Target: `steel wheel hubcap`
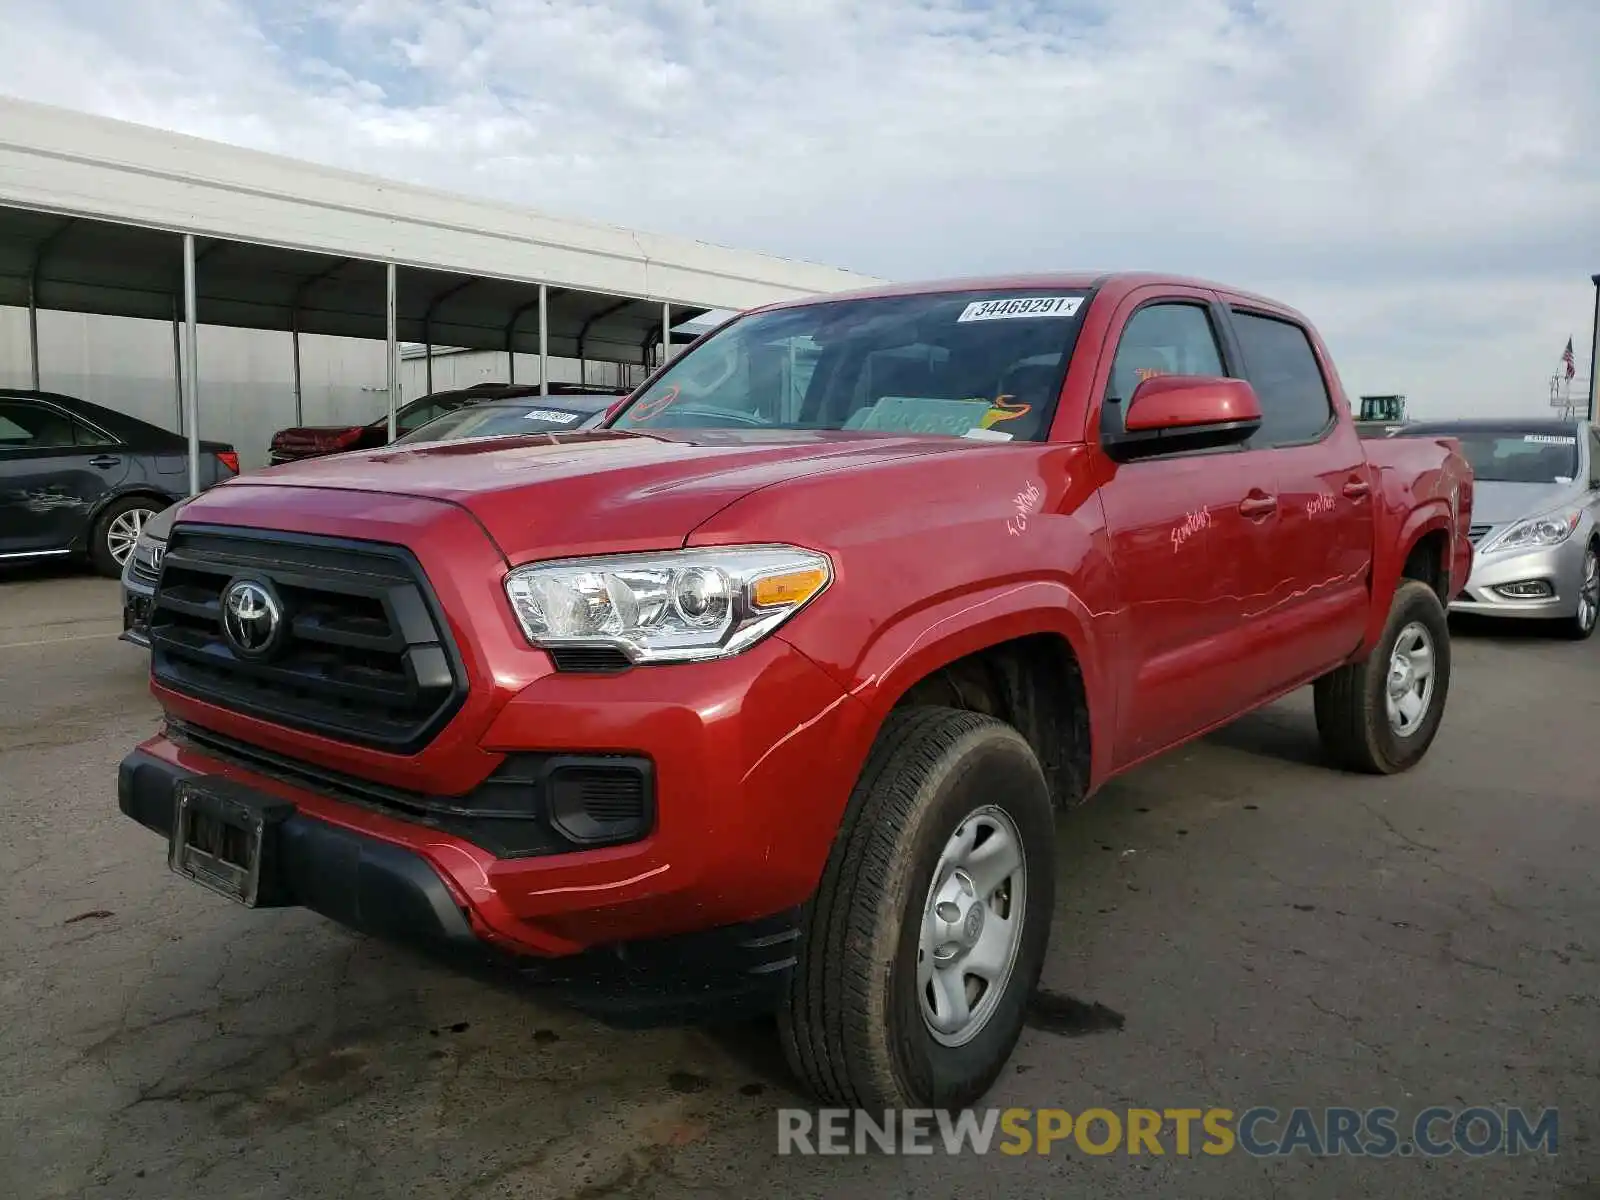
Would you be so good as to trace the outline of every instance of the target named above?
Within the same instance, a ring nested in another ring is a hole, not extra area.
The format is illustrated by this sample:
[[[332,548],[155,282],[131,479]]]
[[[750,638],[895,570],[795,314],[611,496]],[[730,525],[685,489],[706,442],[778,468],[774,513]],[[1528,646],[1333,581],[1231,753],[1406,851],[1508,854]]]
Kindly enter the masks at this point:
[[[1586,555],[1584,567],[1584,579],[1579,596],[1578,619],[1581,627],[1586,630],[1592,627],[1600,610],[1600,556],[1591,548]]]
[[[917,977],[920,1008],[929,1033],[940,1044],[957,1047],[976,1037],[990,1020],[1006,990],[1018,950],[1026,907],[1026,862],[1020,836],[1011,818],[997,807],[984,806],[965,819],[948,840],[936,867],[923,911],[918,948]]]
[[[118,515],[110,524],[107,531],[107,547],[115,562],[124,566],[146,522],[155,513],[151,509],[136,508]]]
[[[1392,729],[1399,737],[1407,737],[1415,733],[1428,713],[1434,688],[1434,648],[1432,636],[1423,624],[1412,622],[1403,628],[1395,642],[1389,667],[1386,697],[1387,714]]]

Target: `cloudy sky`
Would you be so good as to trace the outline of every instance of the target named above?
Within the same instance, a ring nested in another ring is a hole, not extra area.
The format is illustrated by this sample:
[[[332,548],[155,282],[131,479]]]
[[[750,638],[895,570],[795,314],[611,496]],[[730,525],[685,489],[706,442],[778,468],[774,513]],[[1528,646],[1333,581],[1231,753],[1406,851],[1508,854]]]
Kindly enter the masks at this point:
[[[1590,0],[596,0],[0,0],[9,53],[0,91],[542,209],[905,278],[1059,266],[1167,269],[1262,289],[1308,311],[1330,341],[1350,393],[1403,391],[1423,415],[1540,411],[1569,335],[1586,375],[1595,272],[1600,272],[1600,3]]]

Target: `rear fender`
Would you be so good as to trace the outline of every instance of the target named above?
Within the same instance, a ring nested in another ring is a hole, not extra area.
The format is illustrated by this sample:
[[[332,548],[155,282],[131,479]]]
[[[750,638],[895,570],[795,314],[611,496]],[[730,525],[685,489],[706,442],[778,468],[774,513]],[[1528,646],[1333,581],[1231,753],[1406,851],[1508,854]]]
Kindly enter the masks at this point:
[[[1412,551],[1423,538],[1439,530],[1445,533],[1450,549],[1442,568],[1450,575],[1445,594],[1450,595],[1466,580],[1455,578],[1457,553],[1456,540],[1457,517],[1448,498],[1435,498],[1426,501],[1405,515],[1397,536],[1390,538],[1379,526],[1377,544],[1380,552],[1385,545],[1393,549],[1375,554],[1371,594],[1373,598],[1365,636],[1357,658],[1364,658],[1377,646],[1389,616],[1393,596],[1399,586],[1404,566]]]

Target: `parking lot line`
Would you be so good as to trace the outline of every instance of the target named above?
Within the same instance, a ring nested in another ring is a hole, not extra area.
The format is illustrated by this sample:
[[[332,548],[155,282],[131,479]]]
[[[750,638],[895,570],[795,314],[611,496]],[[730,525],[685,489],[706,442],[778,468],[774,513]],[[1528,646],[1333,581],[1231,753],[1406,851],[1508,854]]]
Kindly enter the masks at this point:
[[[64,643],[119,637],[117,631],[77,635],[20,642],[0,642],[0,650],[34,647]]]

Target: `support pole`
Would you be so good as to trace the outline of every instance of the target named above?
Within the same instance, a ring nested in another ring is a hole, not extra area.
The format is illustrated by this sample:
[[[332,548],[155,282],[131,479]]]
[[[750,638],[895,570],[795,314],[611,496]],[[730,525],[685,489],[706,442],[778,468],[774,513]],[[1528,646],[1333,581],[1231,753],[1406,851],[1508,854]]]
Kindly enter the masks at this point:
[[[397,309],[397,265],[391,262],[386,265],[386,290],[387,388],[388,410],[387,417],[388,441],[393,442],[397,435],[397,412],[399,407],[400,373]]]
[[[425,343],[425,394],[432,395],[434,390],[433,373],[433,358],[431,338],[430,333],[430,340]]]
[[[663,301],[662,306],[662,365],[664,366],[670,358],[671,350],[670,338],[671,334],[671,312],[669,303]]]
[[[539,349],[540,361],[540,396],[548,396],[549,355],[548,350],[548,301],[547,286],[541,283],[538,288]]]
[[[293,385],[294,395],[294,419],[297,426],[304,424],[303,407],[303,392],[300,332],[298,325],[298,310],[292,316]]]
[[[32,388],[35,392],[41,390],[41,372],[39,348],[37,296],[37,286],[35,281],[30,278],[28,298],[29,339]]]
[[[195,245],[194,234],[184,234],[183,239],[185,320],[186,343],[184,347],[185,369],[183,376],[185,423],[188,445],[190,496],[196,495],[200,492],[199,471],[197,314],[197,291]]]
[[[181,434],[185,429],[184,412],[184,380],[185,372],[183,366],[181,316],[178,301],[174,298],[172,306],[172,340],[175,394],[174,399],[176,415],[176,431]]]

